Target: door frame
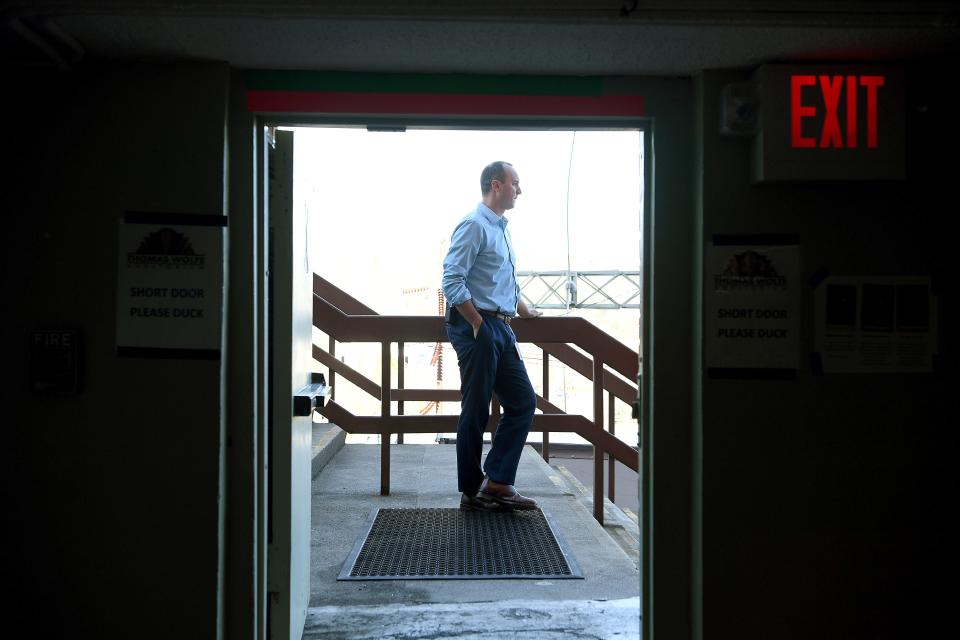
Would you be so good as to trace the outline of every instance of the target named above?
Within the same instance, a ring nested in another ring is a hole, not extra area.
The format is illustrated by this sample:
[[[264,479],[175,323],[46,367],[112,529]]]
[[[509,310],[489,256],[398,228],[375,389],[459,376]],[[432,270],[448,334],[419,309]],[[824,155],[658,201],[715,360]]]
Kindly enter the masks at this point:
[[[225,571],[242,579],[222,585],[225,636],[265,639],[269,637],[267,613],[267,527],[269,484],[267,379],[270,361],[267,304],[269,229],[265,182],[265,127],[270,126],[380,126],[464,129],[571,130],[635,129],[643,132],[643,171],[641,272],[643,305],[639,330],[640,346],[639,415],[641,472],[638,477],[641,517],[640,611],[644,638],[653,638],[653,467],[652,436],[653,268],[655,197],[654,119],[646,116],[532,117],[488,116],[327,116],[259,113],[248,110],[241,71],[236,71],[231,85],[228,200],[230,217],[227,258],[229,296],[225,296],[229,320],[224,397],[228,415],[227,466],[240,470],[228,473],[226,499],[232,506],[226,517]]]

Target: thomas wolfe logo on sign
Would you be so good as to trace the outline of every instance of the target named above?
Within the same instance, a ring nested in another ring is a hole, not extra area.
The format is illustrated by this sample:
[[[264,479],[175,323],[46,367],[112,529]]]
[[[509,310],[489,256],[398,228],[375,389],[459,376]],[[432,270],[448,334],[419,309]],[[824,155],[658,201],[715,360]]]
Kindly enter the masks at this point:
[[[189,239],[186,235],[171,228],[164,228],[148,234],[140,243],[136,251],[127,253],[127,263],[128,267],[179,269],[185,268],[196,269],[203,269],[205,265],[205,254],[199,254],[195,252]]]
[[[768,256],[762,254],[752,250],[748,250],[743,252],[734,254],[727,262],[722,272],[718,275],[714,275],[714,286],[716,291],[754,291],[787,290],[787,278],[778,272]]]

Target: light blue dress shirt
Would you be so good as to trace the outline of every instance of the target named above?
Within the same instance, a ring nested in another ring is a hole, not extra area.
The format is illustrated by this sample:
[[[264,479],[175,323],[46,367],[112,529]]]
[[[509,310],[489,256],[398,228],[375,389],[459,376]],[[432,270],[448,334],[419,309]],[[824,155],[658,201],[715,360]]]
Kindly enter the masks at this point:
[[[454,307],[472,298],[475,308],[516,316],[519,297],[519,289],[516,279],[515,256],[507,227],[508,221],[505,217],[498,216],[483,203],[479,203],[476,209],[460,221],[453,232],[450,246],[443,264],[442,290],[449,306]]]

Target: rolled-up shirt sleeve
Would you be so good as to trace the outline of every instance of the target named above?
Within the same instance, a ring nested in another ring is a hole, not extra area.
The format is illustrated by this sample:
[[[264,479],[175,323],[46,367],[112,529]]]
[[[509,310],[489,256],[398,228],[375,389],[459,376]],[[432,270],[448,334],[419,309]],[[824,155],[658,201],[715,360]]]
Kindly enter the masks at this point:
[[[442,290],[449,306],[456,306],[472,298],[471,294],[466,285],[467,276],[474,264],[481,247],[483,231],[480,224],[474,219],[467,218],[460,223],[453,232],[449,249],[443,264]]]

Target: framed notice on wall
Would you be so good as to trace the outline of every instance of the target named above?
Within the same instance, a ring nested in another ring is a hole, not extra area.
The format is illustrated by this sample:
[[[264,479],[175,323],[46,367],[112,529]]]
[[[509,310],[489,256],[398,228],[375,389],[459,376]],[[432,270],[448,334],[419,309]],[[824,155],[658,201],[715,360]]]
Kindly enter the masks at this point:
[[[220,357],[223,266],[223,238],[227,217],[217,215],[154,213],[127,213],[121,218],[118,236],[118,279],[116,325],[117,354],[121,356],[215,359]]]
[[[883,277],[828,276],[821,281],[814,292],[815,319],[813,364],[815,373],[860,373],[931,372],[938,347],[936,297],[933,293],[930,276]]]
[[[798,241],[795,236],[731,235],[715,235],[707,248],[705,262],[705,363],[710,377],[793,377],[799,364],[799,329],[801,261]]]

